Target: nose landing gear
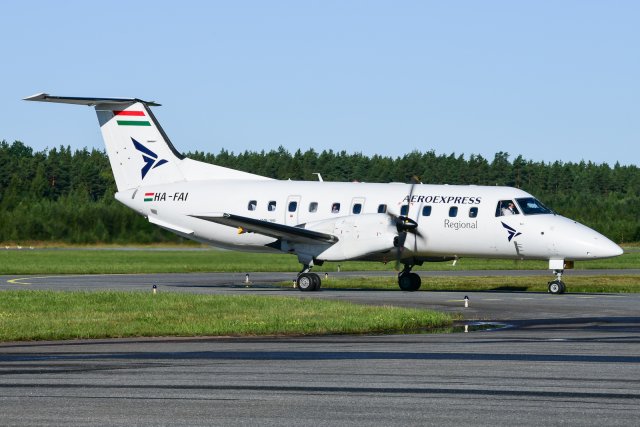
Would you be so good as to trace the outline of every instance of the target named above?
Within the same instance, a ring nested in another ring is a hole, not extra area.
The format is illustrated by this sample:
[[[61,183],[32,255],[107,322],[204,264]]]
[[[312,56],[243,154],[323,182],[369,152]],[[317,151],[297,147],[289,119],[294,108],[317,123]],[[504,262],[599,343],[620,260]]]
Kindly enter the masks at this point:
[[[554,270],[554,274],[556,275],[556,279],[552,281],[548,282],[548,292],[552,294],[562,294],[566,292],[566,287],[564,283],[561,279],[564,270]]]

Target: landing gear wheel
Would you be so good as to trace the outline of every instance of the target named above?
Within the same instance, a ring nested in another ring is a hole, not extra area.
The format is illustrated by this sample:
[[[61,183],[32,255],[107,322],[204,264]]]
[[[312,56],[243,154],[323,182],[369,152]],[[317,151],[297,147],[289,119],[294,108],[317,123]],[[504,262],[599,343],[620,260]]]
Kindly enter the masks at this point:
[[[300,290],[305,292],[312,291],[316,291],[320,289],[321,285],[321,279],[317,274],[313,273],[303,273],[298,276],[297,280],[297,285]]]
[[[319,275],[314,273],[307,273],[311,276],[313,284],[313,291],[317,291],[320,289],[321,285],[321,280]]]
[[[552,294],[562,294],[564,293],[566,289],[565,285],[562,281],[558,280],[555,280],[548,283],[548,292]]]
[[[303,273],[298,276],[297,281],[297,286],[301,291],[306,292],[315,290],[315,281],[313,277],[313,274],[309,273]]]
[[[421,279],[419,275],[415,273],[401,273],[398,277],[398,283],[401,290],[411,292],[417,291],[421,285]]]

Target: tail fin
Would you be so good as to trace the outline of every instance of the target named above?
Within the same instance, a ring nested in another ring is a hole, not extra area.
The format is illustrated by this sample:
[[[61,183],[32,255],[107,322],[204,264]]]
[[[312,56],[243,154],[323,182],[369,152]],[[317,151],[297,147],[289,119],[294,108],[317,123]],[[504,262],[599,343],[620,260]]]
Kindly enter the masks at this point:
[[[161,105],[154,102],[149,102],[138,99],[120,98],[92,98],[51,96],[47,94],[38,94],[24,99],[26,100],[95,106],[104,141],[119,192],[144,185],[150,185],[174,182],[210,179],[268,179],[260,176],[191,160],[179,153],[174,147],[151,111],[149,107]]]

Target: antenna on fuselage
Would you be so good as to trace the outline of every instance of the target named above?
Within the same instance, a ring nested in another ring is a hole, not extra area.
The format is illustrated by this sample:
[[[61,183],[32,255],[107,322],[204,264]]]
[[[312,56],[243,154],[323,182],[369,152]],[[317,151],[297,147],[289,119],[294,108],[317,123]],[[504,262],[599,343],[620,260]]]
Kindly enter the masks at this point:
[[[323,179],[320,173],[314,173],[312,174],[317,175],[318,179],[319,182],[323,182]]]

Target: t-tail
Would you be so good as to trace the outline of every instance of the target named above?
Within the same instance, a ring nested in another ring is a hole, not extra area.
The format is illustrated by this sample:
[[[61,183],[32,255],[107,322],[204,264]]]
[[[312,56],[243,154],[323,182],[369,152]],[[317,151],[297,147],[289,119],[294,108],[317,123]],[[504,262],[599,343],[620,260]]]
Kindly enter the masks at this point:
[[[176,182],[218,179],[269,179],[260,176],[192,160],[184,156],[176,150],[153,114],[149,107],[161,105],[156,103],[133,98],[98,98],[53,96],[43,93],[26,98],[24,100],[94,106],[97,114],[107,152],[118,190],[123,191],[143,186]]]

